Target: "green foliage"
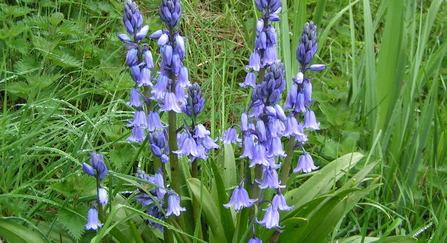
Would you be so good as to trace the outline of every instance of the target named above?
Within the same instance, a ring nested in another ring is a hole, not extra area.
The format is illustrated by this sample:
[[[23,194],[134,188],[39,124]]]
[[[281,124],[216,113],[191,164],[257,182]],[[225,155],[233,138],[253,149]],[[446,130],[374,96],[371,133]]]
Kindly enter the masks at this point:
[[[63,227],[74,240],[75,242],[79,242],[79,241],[85,230],[86,219],[85,216],[87,213],[88,209],[83,207],[79,207],[74,210],[77,213],[63,209],[62,209],[58,212],[57,216],[59,220],[58,223],[62,225]]]
[[[35,225],[33,230],[18,222],[23,222],[28,223],[30,226],[31,224],[25,220],[18,218],[0,218],[0,236],[6,238],[9,242],[26,243],[30,242],[41,243],[45,243],[50,242],[43,236],[42,232],[36,231]]]

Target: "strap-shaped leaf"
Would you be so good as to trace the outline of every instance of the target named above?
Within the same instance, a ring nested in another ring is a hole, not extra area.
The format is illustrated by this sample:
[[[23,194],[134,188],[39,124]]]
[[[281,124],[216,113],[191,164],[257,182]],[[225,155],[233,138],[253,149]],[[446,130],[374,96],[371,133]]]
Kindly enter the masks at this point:
[[[294,210],[287,212],[284,218],[288,218],[291,215],[295,215],[295,211],[299,209],[301,206],[315,198],[318,195],[326,192],[325,189],[332,182],[336,181],[365,156],[360,153],[350,153],[339,158],[333,161],[317,172],[308,180],[302,185],[298,188],[289,191],[285,194],[286,200],[289,204],[295,206]]]

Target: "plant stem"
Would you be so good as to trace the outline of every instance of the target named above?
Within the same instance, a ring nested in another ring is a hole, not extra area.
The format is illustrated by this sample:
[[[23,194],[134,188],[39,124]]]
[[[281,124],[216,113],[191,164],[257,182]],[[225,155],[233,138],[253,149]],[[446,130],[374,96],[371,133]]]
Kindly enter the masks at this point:
[[[104,223],[105,221],[105,217],[103,207],[101,203],[98,203],[98,210],[99,218],[100,222]],[[97,196],[99,196],[100,181],[99,174],[96,177],[97,192]],[[103,239],[103,240],[105,243],[109,243],[108,235],[106,234]]]
[[[291,162],[293,158],[293,154],[296,138],[295,136],[294,136],[289,139],[288,146],[286,152],[287,157],[285,159],[282,165],[280,176],[280,180],[282,183],[283,184],[287,184],[287,178],[288,180],[291,164]],[[283,188],[282,190],[283,194],[284,192],[286,189],[287,188]]]

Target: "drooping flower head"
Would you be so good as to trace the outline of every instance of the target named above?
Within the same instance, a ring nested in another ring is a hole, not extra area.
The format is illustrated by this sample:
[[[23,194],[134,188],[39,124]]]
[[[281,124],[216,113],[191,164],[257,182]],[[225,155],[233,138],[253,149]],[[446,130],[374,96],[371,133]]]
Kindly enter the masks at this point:
[[[87,216],[88,221],[86,225],[85,226],[86,230],[96,230],[100,227],[104,225],[103,224],[99,222],[98,213],[99,212],[95,209],[97,208],[90,208],[88,212],[88,218]]]
[[[104,158],[102,154],[97,154],[93,151],[91,154],[91,162],[92,166],[89,165],[85,163],[82,164],[83,168],[83,170],[86,174],[94,177],[98,177],[101,182],[106,176],[108,172],[107,167],[104,162]]]
[[[229,208],[233,205],[235,210],[240,210],[245,207],[250,207],[259,199],[249,199],[248,192],[241,186],[240,186],[235,189],[234,190],[229,203],[223,205],[225,208]]]
[[[163,180],[161,172],[159,171],[153,176],[147,175],[143,170],[138,170],[136,176],[141,179],[158,186],[148,192],[152,195],[145,194],[145,192],[137,188],[137,192],[136,201],[144,207],[149,206],[149,207],[146,211],[147,214],[159,219],[163,221],[165,217],[163,213],[164,201],[164,197],[166,192]],[[147,222],[153,229],[157,229],[161,232],[163,232],[163,226],[148,219]],[[144,182],[140,184],[145,185]]]
[[[179,216],[181,211],[186,211],[186,209],[180,206],[180,199],[177,194],[173,193],[171,193],[168,198],[168,207],[167,211],[166,216],[170,216],[172,214],[178,217]]]

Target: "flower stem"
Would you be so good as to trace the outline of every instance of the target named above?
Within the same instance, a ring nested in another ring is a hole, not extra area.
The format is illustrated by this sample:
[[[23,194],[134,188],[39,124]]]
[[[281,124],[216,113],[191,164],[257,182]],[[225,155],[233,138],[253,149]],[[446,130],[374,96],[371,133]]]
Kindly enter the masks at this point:
[[[102,204],[98,202],[98,210],[99,218],[100,222],[104,223],[105,221],[105,217],[103,208]],[[100,181],[99,174],[96,177],[97,195],[99,196]],[[103,239],[104,242],[107,243],[109,242],[108,235],[106,234]]]
[[[287,186],[287,178],[288,180],[291,164],[291,162],[293,158],[293,154],[296,138],[295,136],[294,136],[289,139],[289,140],[286,152],[287,157],[285,159],[282,165],[281,171],[280,174],[280,180],[282,184],[286,184]],[[285,188],[281,190],[283,191],[283,194],[286,189]]]

